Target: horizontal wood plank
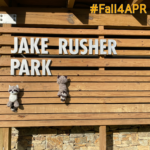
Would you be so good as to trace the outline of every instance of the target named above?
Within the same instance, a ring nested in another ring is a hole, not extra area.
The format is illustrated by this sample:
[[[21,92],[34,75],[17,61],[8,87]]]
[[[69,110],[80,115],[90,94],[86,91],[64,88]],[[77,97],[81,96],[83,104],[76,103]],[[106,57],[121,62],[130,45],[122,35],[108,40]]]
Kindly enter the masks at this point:
[[[41,64],[43,59],[47,61],[47,60],[51,60],[52,61],[51,66],[54,67],[150,67],[149,59],[113,59],[107,58],[109,59],[90,58],[13,58],[19,60],[21,63],[23,59],[26,59],[28,62],[29,67],[31,64],[31,60],[36,59],[34,60],[39,60]],[[7,57],[0,59],[0,66],[5,67],[6,67],[10,66],[11,62],[11,59]]]
[[[0,115],[0,121],[5,121],[9,120],[10,121],[32,120],[69,120],[83,120],[83,118],[88,120],[88,119],[92,120],[107,119],[146,119],[150,118],[150,113],[99,113],[93,114],[93,113],[91,114],[19,114],[13,115],[15,114],[4,115]]]
[[[131,39],[119,38],[113,38],[117,43],[117,47],[150,47],[149,39],[135,39],[129,38]],[[4,37],[0,36],[0,45],[6,45],[13,46],[14,44],[14,36],[6,36]],[[57,37],[46,37],[44,38],[48,38],[49,42],[45,43],[49,46],[59,46],[59,38]],[[84,43],[85,46],[89,46],[89,39],[92,39],[94,42],[96,38],[86,38],[84,39],[87,39],[87,43]],[[79,37],[76,38],[60,37],[67,40],[69,44],[69,40],[70,38],[74,40],[73,41],[76,39],[79,39],[80,40],[84,38],[77,38]],[[32,37],[28,37],[24,36],[25,37],[27,38],[27,41],[30,46],[31,43],[30,38]],[[19,40],[19,44],[20,44],[22,37],[22,36],[16,36]],[[39,45],[41,45],[41,39],[39,42]],[[36,38],[43,38],[41,37],[33,37]],[[104,44],[107,46],[108,44],[109,43]],[[108,38],[106,38],[104,39],[108,40]],[[73,43],[74,45],[75,47],[75,42]],[[98,39],[100,40],[100,38],[97,38]],[[100,41],[99,43],[100,46]]]
[[[75,103],[80,104],[78,103],[83,104],[91,104],[95,103],[104,104],[111,104],[109,103],[113,104],[117,103],[122,104],[137,103],[135,104],[140,103],[138,104],[145,103],[150,103],[150,97],[131,97],[115,98],[117,97],[113,98],[107,98],[103,97],[105,98],[91,97],[92,98],[88,97],[81,97],[75,98],[69,97],[67,98],[65,103],[68,104],[77,104]],[[18,100],[20,104],[49,104],[51,103],[62,104],[61,99],[57,97],[57,93],[55,96],[55,98],[41,98],[37,97],[35,98],[19,98]],[[5,105],[8,101],[8,97],[7,99],[1,98],[0,99],[0,104],[4,104]]]
[[[124,82],[116,83],[98,83],[92,82],[94,83],[80,82],[72,82],[68,84],[67,84],[69,91],[117,91],[146,91],[150,90],[150,83],[142,83],[138,82],[134,83],[122,83]],[[20,91],[27,91],[25,92],[32,91],[58,91],[59,89],[59,85],[56,83],[22,83],[16,83],[19,85]],[[8,91],[9,84],[10,85],[15,85],[17,84],[4,83],[0,83],[0,91]]]
[[[129,98],[146,97],[150,97],[150,93],[149,91],[145,92],[147,91],[125,91],[121,92],[117,91],[69,91],[69,95],[72,97],[80,98],[82,97],[86,98],[84,97],[101,97],[105,98],[103,97],[111,98],[109,97],[113,98],[111,97],[119,98],[124,97]],[[23,92],[20,91],[18,96],[21,98],[55,98],[57,97],[57,93],[59,92],[55,91],[57,92],[25,92],[27,91]],[[10,94],[7,92],[0,92],[1,99],[4,98],[8,98]]]
[[[140,14],[131,15],[133,14],[91,14],[89,9],[84,9],[84,11],[81,9],[67,9],[63,8],[59,9],[39,8],[14,8],[16,7],[8,8],[4,8],[6,7],[2,8],[1,9],[0,13],[17,14],[17,24],[32,24],[37,25],[35,24],[44,25],[95,25],[114,26],[141,26],[145,27],[148,26],[148,19],[147,17],[150,13],[148,10],[147,15],[143,14],[145,13],[138,15]]]
[[[49,120],[39,121],[40,120],[36,121],[35,120],[33,121],[1,121],[0,123],[0,127],[33,127],[46,126],[50,127],[48,126],[87,126],[104,125],[141,125],[150,124],[150,119],[111,119],[109,120],[51,120],[47,121]]]
[[[68,104],[70,105],[62,104],[36,104],[32,105],[20,105],[19,110],[18,108],[18,113],[22,114],[22,113],[26,114],[30,113],[37,114],[54,113],[58,114],[59,113],[67,113],[65,114],[72,113],[122,113],[120,112],[129,113],[135,112],[137,113],[141,113],[146,112],[144,113],[149,113],[150,111],[149,106],[150,108],[150,104]],[[5,105],[0,105],[0,114],[18,114],[11,111],[10,108]]]
[[[131,77],[133,76],[67,76],[68,80],[68,82],[82,82],[80,81],[87,82],[99,82],[97,81],[102,82],[150,82],[150,77],[142,76],[138,77],[138,76]],[[21,82],[19,81],[26,82],[56,82],[57,80],[57,76],[47,76],[43,77],[45,76],[40,77],[36,76],[0,76],[0,81],[7,82]]]
[[[23,28],[19,27],[7,28],[0,27],[0,33],[4,33],[9,34],[7,33],[15,34],[13,33],[22,34],[54,34],[59,35],[57,34],[72,35],[105,35],[103,36],[108,35],[131,36],[149,36],[150,34],[150,30],[116,30],[114,29],[110,30],[106,29],[74,29],[58,28]]]

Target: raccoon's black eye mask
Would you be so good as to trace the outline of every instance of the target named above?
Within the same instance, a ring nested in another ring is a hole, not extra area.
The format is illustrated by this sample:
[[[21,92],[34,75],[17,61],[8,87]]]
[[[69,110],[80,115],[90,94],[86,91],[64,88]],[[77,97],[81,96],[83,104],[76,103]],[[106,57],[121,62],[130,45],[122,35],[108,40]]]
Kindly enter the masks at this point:
[[[18,92],[18,90],[13,90],[16,92]],[[9,90],[9,92],[12,92],[12,90]]]

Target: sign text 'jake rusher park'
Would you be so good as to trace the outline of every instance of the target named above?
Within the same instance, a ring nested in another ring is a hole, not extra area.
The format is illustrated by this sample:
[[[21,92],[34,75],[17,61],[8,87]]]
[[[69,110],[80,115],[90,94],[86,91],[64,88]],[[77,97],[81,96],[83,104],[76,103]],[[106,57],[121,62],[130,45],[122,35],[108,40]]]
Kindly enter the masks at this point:
[[[80,39],[74,39],[76,40],[70,39],[68,40],[60,38],[59,41],[59,54],[62,55],[62,54],[67,55],[69,51],[70,54],[73,55],[77,55],[82,48],[81,55],[86,55],[87,53],[90,55],[105,55],[110,54],[108,55],[114,54],[116,55],[117,54],[115,49],[117,45],[116,41],[111,39],[108,40],[104,39],[94,39],[96,40],[91,39],[87,40],[88,39],[84,39],[78,40]],[[19,68],[19,74],[20,76],[24,74],[28,75],[28,76],[32,75],[31,76],[37,75],[40,76],[41,74],[39,70],[40,66],[42,66],[42,76],[49,75],[50,77],[51,73],[50,69],[51,61],[49,58],[47,61],[43,59],[41,64],[39,60],[33,59],[31,59],[31,72],[30,72],[28,64],[28,62],[26,59],[22,59],[22,62],[21,62],[17,59],[11,59],[11,75],[15,75],[15,70],[18,70]],[[11,50],[11,53],[14,54],[42,54],[46,55],[49,54],[47,50],[45,49],[49,47],[48,46],[46,43],[50,42],[48,38],[30,38],[30,50],[29,48],[27,40],[25,37],[21,38],[20,44],[18,37],[15,37],[14,40],[14,50]],[[40,52],[38,45],[40,41],[41,43],[41,50]],[[69,47],[69,50],[68,49],[67,51],[67,47]],[[107,48],[107,52],[105,51],[106,49]],[[88,46],[85,45],[89,44],[88,45]]]

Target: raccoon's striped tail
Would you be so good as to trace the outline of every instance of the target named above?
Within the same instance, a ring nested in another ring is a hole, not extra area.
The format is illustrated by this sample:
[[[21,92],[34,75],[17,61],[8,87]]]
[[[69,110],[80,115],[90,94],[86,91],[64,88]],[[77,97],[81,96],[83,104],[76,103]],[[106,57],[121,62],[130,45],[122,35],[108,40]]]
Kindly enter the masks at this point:
[[[17,112],[17,109],[16,108],[12,108],[10,109],[14,112]]]
[[[67,95],[67,94],[64,90],[61,94],[60,98],[62,102],[66,101]]]
[[[18,109],[14,107],[14,103],[12,103],[11,110],[14,112],[18,111],[16,110]]]

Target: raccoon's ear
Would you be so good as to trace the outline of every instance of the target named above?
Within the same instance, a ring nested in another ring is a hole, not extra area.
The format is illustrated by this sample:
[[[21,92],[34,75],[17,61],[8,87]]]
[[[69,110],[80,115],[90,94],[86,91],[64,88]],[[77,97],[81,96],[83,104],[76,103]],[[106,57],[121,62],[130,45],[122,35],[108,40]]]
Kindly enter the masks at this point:
[[[9,84],[9,89],[11,87]]]
[[[64,77],[67,79],[67,76]]]
[[[60,76],[60,75],[58,75],[57,77],[59,80]]]
[[[17,88],[20,88],[18,87],[20,86],[16,85]]]

